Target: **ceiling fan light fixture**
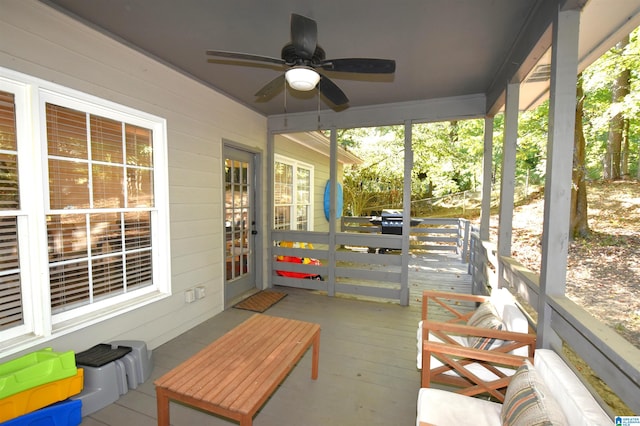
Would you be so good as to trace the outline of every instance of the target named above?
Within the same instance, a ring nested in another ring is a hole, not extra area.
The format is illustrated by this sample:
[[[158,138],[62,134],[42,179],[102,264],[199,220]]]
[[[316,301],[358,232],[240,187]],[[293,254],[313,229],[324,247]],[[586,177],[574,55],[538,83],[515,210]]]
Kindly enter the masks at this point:
[[[309,67],[295,67],[286,71],[285,76],[287,82],[293,89],[301,91],[309,91],[314,89],[320,80],[320,75],[313,69]]]

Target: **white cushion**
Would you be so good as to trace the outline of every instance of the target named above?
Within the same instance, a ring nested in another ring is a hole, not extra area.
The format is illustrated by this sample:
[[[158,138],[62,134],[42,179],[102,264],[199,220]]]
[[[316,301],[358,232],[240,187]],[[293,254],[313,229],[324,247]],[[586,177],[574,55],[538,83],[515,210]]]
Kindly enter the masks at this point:
[[[508,289],[503,287],[498,289],[493,289],[491,294],[490,299],[496,311],[501,318],[505,329],[512,332],[525,333],[529,333],[529,324],[526,317],[516,304],[516,300]],[[509,353],[526,357],[529,353],[526,346],[514,350]]]
[[[503,309],[502,320],[505,327],[507,331],[523,333],[528,333],[528,322],[525,316],[519,308],[515,305],[505,305]]]
[[[417,335],[417,368],[422,370],[422,329],[423,321],[420,321],[418,326]],[[450,337],[459,344],[463,346],[467,346],[467,342],[466,337],[457,335],[451,335]],[[429,341],[442,342],[442,340],[430,333],[429,336]],[[432,368],[437,365],[433,363],[434,359],[432,357]],[[441,363],[436,366],[442,365]]]
[[[509,304],[504,306],[503,313],[503,323],[507,331],[523,333],[528,333],[529,329],[528,321],[520,309],[514,304]],[[509,352],[515,355],[523,356],[525,357],[529,355],[528,346],[524,346]]]
[[[417,405],[417,416],[416,425],[419,426],[420,421],[435,425],[457,425],[490,426],[500,425],[500,414],[502,405],[498,403],[482,399],[462,395],[452,392],[431,388],[421,388],[419,391]]]
[[[538,373],[560,405],[570,425],[581,426],[594,426],[613,425],[613,421],[600,406],[592,395],[559,355],[552,350],[546,349],[536,349],[534,359],[534,365]]]
[[[512,305],[516,302],[513,296],[508,289],[503,287],[504,288],[498,288],[492,289],[489,299],[494,307],[498,315],[501,317],[503,316],[503,310],[505,305],[510,304]]]

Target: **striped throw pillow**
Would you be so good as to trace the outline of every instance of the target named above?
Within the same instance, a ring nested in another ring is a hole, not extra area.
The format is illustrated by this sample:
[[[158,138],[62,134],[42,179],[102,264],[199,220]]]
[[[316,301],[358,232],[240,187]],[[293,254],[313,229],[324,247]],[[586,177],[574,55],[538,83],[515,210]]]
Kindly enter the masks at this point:
[[[467,322],[467,325],[477,327],[488,329],[503,330],[503,324],[491,302],[488,301],[481,304]],[[499,339],[489,337],[475,336],[470,336],[468,339],[468,346],[473,348],[480,349],[490,350],[503,345],[505,342]]]
[[[502,426],[545,426],[568,425],[567,420],[558,403],[553,397],[529,361],[527,360],[516,372],[512,377],[507,390],[501,411]]]

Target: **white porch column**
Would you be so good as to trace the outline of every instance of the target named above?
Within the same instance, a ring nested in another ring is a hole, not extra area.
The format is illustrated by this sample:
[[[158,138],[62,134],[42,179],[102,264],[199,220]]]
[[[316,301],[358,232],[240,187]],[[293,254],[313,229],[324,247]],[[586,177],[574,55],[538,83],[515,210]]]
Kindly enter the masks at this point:
[[[545,196],[540,283],[540,296],[538,302],[538,346],[546,348],[560,344],[560,340],[550,327],[550,311],[546,295],[565,295],[569,232],[570,207],[572,176],[577,75],[578,71],[578,51],[580,12],[575,10],[559,11],[554,19],[553,30],[549,115],[549,129],[547,151],[547,164],[545,186]]]
[[[330,179],[331,185],[330,189],[329,228],[329,242],[328,259],[329,269],[328,267],[327,288],[328,296],[335,296],[336,280],[336,244],[337,222],[336,218],[337,204],[337,131],[335,127],[330,128]]]
[[[509,83],[506,89],[506,100],[505,107],[503,153],[501,173],[498,242],[498,257],[504,256],[511,257],[512,227],[514,203],[515,185],[515,172],[518,129],[519,97],[520,83]],[[503,287],[503,273],[501,263],[498,261],[498,286]]]
[[[270,280],[274,273],[272,265],[273,253],[273,239],[272,234],[274,226],[274,212],[275,206],[274,183],[275,147],[274,132],[269,131],[267,137],[266,169],[267,177],[266,182],[267,188],[266,203],[267,212],[266,216],[267,220],[266,226],[262,228],[266,230],[266,255],[264,259],[264,270],[266,272],[262,288],[269,288],[274,287]],[[256,207],[260,206],[257,203]]]
[[[404,161],[403,204],[403,219],[402,242],[402,250],[401,279],[400,304],[403,306],[408,306],[410,297],[409,284],[409,271],[408,273],[410,255],[409,250],[410,245],[411,209],[411,182],[413,163],[412,134],[412,122],[408,120],[404,122]]]
[[[481,211],[479,237],[484,241],[488,241],[490,237],[491,194],[493,167],[492,163],[493,153],[493,130],[494,128],[493,117],[485,117],[484,124],[484,138],[483,161],[482,190]]]

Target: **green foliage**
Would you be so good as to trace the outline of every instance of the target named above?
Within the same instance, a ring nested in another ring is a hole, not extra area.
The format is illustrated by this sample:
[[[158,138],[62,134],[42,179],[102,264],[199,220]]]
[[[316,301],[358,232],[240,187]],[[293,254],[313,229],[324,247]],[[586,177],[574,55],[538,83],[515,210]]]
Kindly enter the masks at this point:
[[[481,161],[483,149],[483,120],[467,120],[462,121],[416,124],[412,130],[413,135],[414,167],[412,171],[414,186],[419,186],[414,189],[412,198],[417,199],[441,196],[461,191],[475,189],[479,180],[481,169]]]
[[[414,163],[412,174],[412,199],[420,199],[449,194],[476,188],[481,172],[481,163],[483,148],[483,120],[466,120],[468,121],[417,124],[412,127],[412,144]],[[361,129],[351,129],[343,131],[339,134],[339,140],[342,146],[349,146],[354,153],[365,160],[364,164],[347,168],[344,175],[345,206],[352,215],[368,214],[386,208],[402,206],[402,200],[404,181],[404,126],[393,126],[388,127]]]
[[[606,147],[611,117],[621,111],[628,117],[630,151],[637,160],[629,162],[631,175],[635,175],[638,163],[640,120],[640,89],[639,85],[640,61],[640,42],[637,29],[629,36],[629,42],[623,50],[612,49],[584,71],[584,132],[586,140],[586,170],[588,179],[602,178],[602,162]],[[412,144],[414,163],[411,182],[412,200],[417,200],[443,196],[477,188],[481,180],[484,132],[484,120],[471,120],[415,124],[412,128]],[[401,207],[404,177],[404,126],[389,126],[377,128],[349,129],[338,131],[338,142],[364,160],[363,164],[347,168],[344,175],[345,206],[352,215],[364,215],[391,207]],[[516,157],[516,184],[544,185],[547,152],[549,102],[545,101],[537,108],[520,114],[518,128],[518,143]],[[492,183],[499,185],[505,117],[499,113],[494,119]],[[618,72],[626,68],[631,69],[631,93],[621,102],[613,103],[611,89]]]
[[[546,169],[546,146],[548,138],[548,100],[533,110],[523,112],[520,116],[519,121],[519,133],[516,157],[516,179],[521,182],[525,180],[530,184],[539,184],[543,183]]]
[[[364,160],[363,164],[350,166],[345,169],[343,180],[344,202],[346,213],[354,216],[365,215],[377,212],[384,208],[401,206],[403,194],[404,144],[404,130],[402,126],[387,126],[389,127],[349,129],[338,132],[338,143],[351,151]]]
[[[606,149],[611,118],[621,111],[629,123],[629,142],[630,152],[635,154],[635,159],[639,150],[639,141],[638,137],[640,122],[637,118],[640,113],[640,80],[638,79],[640,71],[640,41],[638,35],[638,28],[629,35],[629,43],[621,50],[615,47],[611,49],[583,71],[585,96],[584,109],[584,131],[587,144],[587,152],[586,167],[589,178],[598,179],[602,177],[602,162]],[[622,102],[612,102],[612,93],[611,89],[618,74],[623,69],[631,69],[630,94],[626,96]],[[636,175],[637,160],[629,162],[631,175]]]

